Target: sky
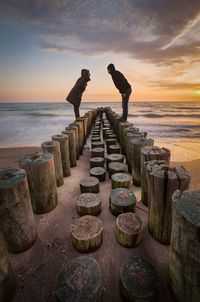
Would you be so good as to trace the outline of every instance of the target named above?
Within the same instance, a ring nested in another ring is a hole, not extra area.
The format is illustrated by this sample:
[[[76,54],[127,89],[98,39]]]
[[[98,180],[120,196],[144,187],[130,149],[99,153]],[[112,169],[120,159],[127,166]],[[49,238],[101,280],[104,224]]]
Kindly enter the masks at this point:
[[[120,101],[121,97],[107,71],[108,64],[113,63],[117,69],[123,73],[132,87],[131,101],[193,101],[200,100],[200,0],[26,0],[0,0],[0,102],[37,102],[41,101],[60,102],[64,101],[67,95],[79,77],[81,68],[90,69],[91,79],[83,96],[83,101]]]

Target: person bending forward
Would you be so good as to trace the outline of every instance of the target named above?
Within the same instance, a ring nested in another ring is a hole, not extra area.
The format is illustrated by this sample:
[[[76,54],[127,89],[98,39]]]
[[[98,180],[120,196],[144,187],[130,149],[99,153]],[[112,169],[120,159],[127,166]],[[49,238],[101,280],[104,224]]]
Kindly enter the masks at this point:
[[[74,86],[71,90],[66,98],[66,100],[70,103],[74,105],[74,110],[75,116],[76,118],[80,117],[79,109],[82,98],[82,95],[86,88],[88,80],[89,82],[90,80],[90,71],[86,69],[82,69],[81,72],[81,76],[76,82]]]
[[[131,86],[128,82],[126,78],[124,76],[120,71],[116,70],[114,64],[109,64],[107,68],[109,74],[111,74],[113,81],[116,87],[119,91],[122,97],[122,105],[123,113],[120,119],[120,122],[121,120],[123,122],[127,120],[128,112],[128,106],[129,98],[131,94],[132,91]]]

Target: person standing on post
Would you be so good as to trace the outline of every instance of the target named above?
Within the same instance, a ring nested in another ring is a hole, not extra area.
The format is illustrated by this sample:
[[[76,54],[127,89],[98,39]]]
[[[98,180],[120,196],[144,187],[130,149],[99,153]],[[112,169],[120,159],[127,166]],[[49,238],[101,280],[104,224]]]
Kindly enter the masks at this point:
[[[121,122],[125,122],[127,120],[128,112],[128,106],[129,98],[131,94],[132,91],[131,86],[128,82],[126,78],[124,76],[120,71],[116,70],[114,64],[109,64],[107,68],[109,74],[111,74],[113,81],[116,87],[119,91],[122,97],[122,105],[123,113],[120,119]]]
[[[80,117],[79,109],[82,98],[82,95],[86,88],[87,84],[90,80],[90,71],[86,69],[82,69],[81,72],[81,76],[76,82],[74,86],[71,90],[65,100],[74,105],[74,110],[75,116],[76,118]]]

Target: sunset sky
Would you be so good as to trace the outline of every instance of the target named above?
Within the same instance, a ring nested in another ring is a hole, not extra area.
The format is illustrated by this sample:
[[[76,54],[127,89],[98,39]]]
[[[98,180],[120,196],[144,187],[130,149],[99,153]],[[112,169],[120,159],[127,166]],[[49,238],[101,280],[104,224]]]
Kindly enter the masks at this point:
[[[200,0],[44,0],[1,0],[0,20],[0,102],[51,101],[63,101],[79,76],[81,68],[88,68],[91,73],[91,80],[83,97],[83,101],[120,101],[119,91],[114,87],[111,77],[107,72],[107,65],[112,62],[125,76],[133,87],[131,101],[191,101],[200,100]]]

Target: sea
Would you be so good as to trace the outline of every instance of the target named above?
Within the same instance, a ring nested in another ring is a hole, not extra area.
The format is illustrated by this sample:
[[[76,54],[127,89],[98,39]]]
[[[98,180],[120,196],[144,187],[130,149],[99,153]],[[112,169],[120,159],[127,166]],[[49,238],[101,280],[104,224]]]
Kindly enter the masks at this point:
[[[179,161],[186,161],[200,158],[200,102],[129,102],[129,110],[128,121],[132,123],[142,131],[146,131],[149,138],[154,138],[154,145],[168,148],[172,151],[172,160]],[[40,103],[0,103],[0,148],[30,146],[40,146],[42,142],[50,140],[52,135],[60,133],[66,126],[74,121],[74,117],[73,106],[66,102],[58,103]],[[121,106],[121,102],[82,102],[80,108],[80,114],[82,115],[93,108],[110,106],[116,113],[121,114],[122,110]]]

